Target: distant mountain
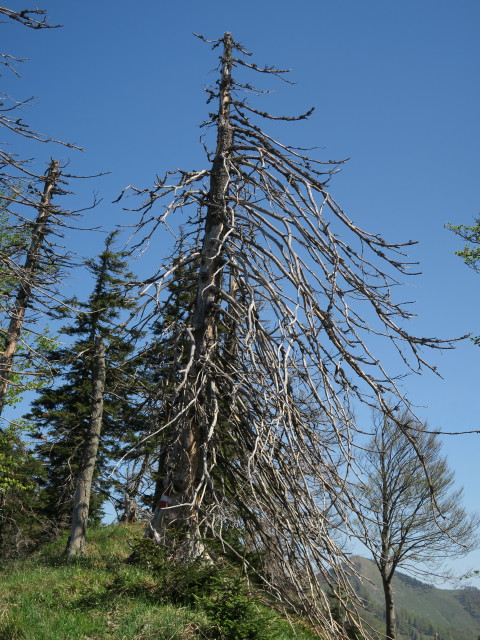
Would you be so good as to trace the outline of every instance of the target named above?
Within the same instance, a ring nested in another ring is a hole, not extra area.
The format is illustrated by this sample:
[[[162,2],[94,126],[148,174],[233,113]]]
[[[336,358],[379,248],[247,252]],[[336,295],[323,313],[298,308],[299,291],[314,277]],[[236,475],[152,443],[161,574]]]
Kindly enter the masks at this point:
[[[472,640],[480,640],[480,591],[474,587],[467,587],[457,590],[438,589],[397,571],[393,580],[397,617],[397,633],[399,640]],[[356,593],[365,603],[368,609],[365,615],[366,620],[379,631],[383,632],[384,610],[383,590],[379,572],[373,561],[354,555],[351,559],[359,573],[364,579],[352,578],[352,585]]]

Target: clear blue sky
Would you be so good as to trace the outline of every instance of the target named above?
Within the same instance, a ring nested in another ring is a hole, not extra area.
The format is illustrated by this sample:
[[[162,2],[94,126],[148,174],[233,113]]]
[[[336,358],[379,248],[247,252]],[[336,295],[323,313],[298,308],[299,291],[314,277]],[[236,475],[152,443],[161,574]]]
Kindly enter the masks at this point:
[[[209,114],[202,88],[215,80],[216,54],[191,35],[195,31],[213,39],[228,30],[254,54],[257,62],[292,68],[295,86],[278,83],[276,93],[268,98],[271,113],[298,113],[313,105],[317,108],[310,120],[281,130],[291,144],[323,146],[324,159],[352,158],[332,183],[331,192],[360,226],[394,240],[419,240],[410,254],[421,262],[422,276],[409,280],[401,297],[414,301],[419,318],[411,322],[418,334],[448,337],[480,331],[479,276],[468,270],[454,253],[461,243],[442,226],[448,221],[469,223],[480,211],[480,88],[480,42],[478,35],[480,4],[477,0],[405,0],[401,2],[343,0],[251,1],[231,4],[217,0],[164,2],[90,1],[41,0],[53,21],[64,25],[62,29],[36,33],[14,25],[2,25],[2,50],[31,59],[22,69],[22,79],[2,78],[15,98],[38,97],[24,119],[54,137],[76,142],[87,150],[84,154],[42,145],[23,147],[22,152],[46,162],[51,154],[70,161],[71,173],[82,174],[111,171],[105,178],[71,185],[79,196],[71,206],[84,206],[95,190],[104,201],[86,220],[108,227],[127,220],[120,207],[110,203],[125,185],[149,186],[156,174],[171,168],[205,166],[198,126]],[[480,349],[467,340],[453,352],[432,355],[444,379],[429,375],[406,378],[404,385],[420,413],[433,426],[448,431],[480,428],[478,372]],[[478,486],[479,435],[446,439],[446,450],[470,509],[480,510]],[[85,234],[71,242],[84,254],[92,255],[100,248],[102,237]],[[480,569],[479,552],[468,561]],[[158,255],[164,253],[166,240],[159,239]],[[149,260],[158,260],[152,251]]]

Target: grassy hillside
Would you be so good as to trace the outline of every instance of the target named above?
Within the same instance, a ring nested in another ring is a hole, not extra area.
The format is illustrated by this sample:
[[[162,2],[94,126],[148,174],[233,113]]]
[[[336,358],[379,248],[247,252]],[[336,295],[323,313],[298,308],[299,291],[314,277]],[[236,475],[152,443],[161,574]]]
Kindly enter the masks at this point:
[[[477,589],[457,590],[439,589],[397,572],[393,581],[393,586],[397,611],[399,639],[416,638],[423,640],[433,639],[435,633],[439,633],[439,640],[477,640],[480,635],[480,593]],[[366,578],[361,582],[355,581],[355,590],[368,604],[377,621],[383,619],[384,604],[382,587],[379,572],[372,561],[357,556],[352,558],[358,570]],[[368,617],[373,622],[373,616]]]
[[[293,627],[281,616],[248,595],[238,573],[230,569],[222,571],[208,567],[185,572],[163,563],[162,557],[133,565],[125,562],[132,550],[141,540],[144,525],[122,526],[111,525],[90,532],[88,544],[88,556],[71,561],[62,556],[65,540],[48,545],[28,559],[14,562],[2,568],[0,578],[0,640],[279,640],[313,640],[318,637],[298,622]],[[465,590],[440,590],[398,573],[394,580],[399,626],[399,640],[432,640],[437,632],[440,640],[477,640],[480,634],[480,591],[472,588]],[[354,583],[356,591],[368,604],[369,611],[366,616],[375,628],[382,629],[383,595],[378,571],[372,562],[356,556],[354,562],[365,579]]]
[[[299,626],[294,633],[288,622],[269,609],[247,596],[239,577],[233,574],[212,580],[212,570],[193,572],[186,576],[167,567],[163,574],[153,562],[134,565],[124,563],[134,544],[140,540],[143,526],[128,527],[111,525],[90,532],[88,544],[88,556],[73,561],[62,557],[65,539],[50,545],[26,560],[14,562],[2,569],[0,580],[0,640],[189,640],[194,639],[242,640],[247,637],[256,640],[311,640],[316,636]]]

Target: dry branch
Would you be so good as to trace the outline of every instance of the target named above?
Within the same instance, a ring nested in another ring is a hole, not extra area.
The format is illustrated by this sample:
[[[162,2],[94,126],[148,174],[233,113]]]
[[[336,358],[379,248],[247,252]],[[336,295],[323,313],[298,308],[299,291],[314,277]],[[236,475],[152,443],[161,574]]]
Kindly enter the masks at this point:
[[[231,76],[234,69],[281,75],[285,72],[260,67],[233,56],[246,53],[228,34],[212,44],[223,45],[220,81],[207,93],[219,101],[218,113],[210,117],[218,137],[210,169],[167,172],[151,189],[132,191],[145,197],[137,230],[137,249],[152,242],[156,231],[182,210],[201,209],[205,219],[194,316],[184,335],[192,348],[173,396],[162,399],[170,408],[169,433],[173,433],[166,464],[164,493],[154,515],[149,534],[163,544],[170,542],[172,527],[183,533],[180,556],[200,554],[206,534],[217,536],[228,546],[224,530],[240,526],[248,543],[267,558],[262,576],[268,586],[293,606],[300,605],[332,635],[337,634],[321,585],[326,583],[355,601],[348,582],[348,562],[341,545],[351,512],[348,477],[355,465],[355,404],[378,405],[390,416],[392,404],[409,407],[395,375],[388,371],[383,357],[387,343],[409,373],[432,368],[424,358],[423,349],[451,349],[451,342],[411,335],[403,326],[413,314],[392,296],[401,276],[411,272],[404,251],[411,243],[391,243],[356,226],[326,189],[339,164],[308,157],[304,150],[282,144],[249,119],[274,120],[268,113],[247,106],[237,95],[248,84]],[[144,285],[147,302],[160,298],[179,265],[168,264]],[[166,201],[160,214],[152,210]]]

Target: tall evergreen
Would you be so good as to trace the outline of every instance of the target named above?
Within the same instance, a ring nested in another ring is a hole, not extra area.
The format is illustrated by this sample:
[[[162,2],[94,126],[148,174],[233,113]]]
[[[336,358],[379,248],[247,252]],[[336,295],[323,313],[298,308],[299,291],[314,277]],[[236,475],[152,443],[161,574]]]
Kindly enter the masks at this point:
[[[86,303],[70,302],[77,310],[74,322],[65,326],[60,333],[70,338],[72,342],[52,354],[60,381],[57,385],[44,389],[33,403],[27,418],[43,441],[36,449],[37,456],[41,457],[46,467],[45,496],[45,513],[59,531],[68,526],[71,517],[74,488],[82,453],[82,445],[88,432],[91,408],[94,343],[97,338],[102,338],[106,346],[106,379],[102,433],[95,474],[90,509],[90,521],[98,521],[102,513],[102,504],[111,492],[112,482],[104,478],[113,451],[120,440],[139,427],[141,419],[134,407],[134,368],[132,357],[139,331],[124,328],[120,323],[122,313],[132,309],[135,303],[125,295],[125,287],[134,278],[127,270],[126,251],[113,251],[116,232],[107,237],[104,251],[95,259],[86,262],[86,266],[95,279],[94,289]],[[66,307],[59,311],[64,318],[69,318],[72,312]]]

